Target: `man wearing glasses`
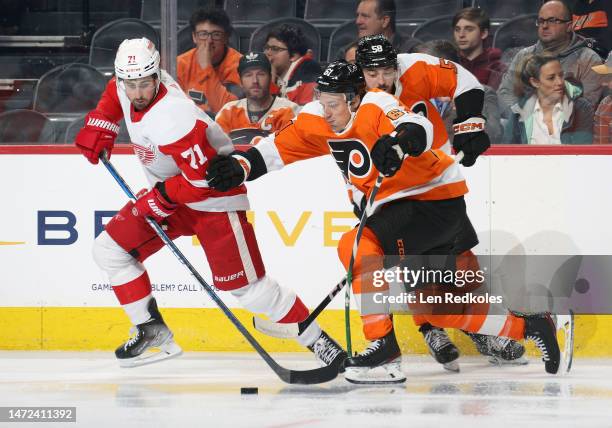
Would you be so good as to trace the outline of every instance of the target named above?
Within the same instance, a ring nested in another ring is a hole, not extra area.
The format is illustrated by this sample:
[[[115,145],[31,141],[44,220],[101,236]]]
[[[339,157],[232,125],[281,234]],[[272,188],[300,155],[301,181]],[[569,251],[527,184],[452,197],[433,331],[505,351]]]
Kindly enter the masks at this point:
[[[190,24],[192,31],[192,37],[196,47],[177,57],[177,80],[183,90],[201,109],[213,116],[228,102],[242,97],[242,90],[240,86],[240,80],[237,70],[241,54],[234,49],[228,46],[229,37],[233,31],[228,15],[221,9],[197,9],[190,18]]]
[[[556,0],[546,2],[540,9],[536,22],[538,37],[538,41],[535,45],[527,47],[519,51],[513,59],[508,70],[504,75],[498,91],[501,105],[507,115],[510,107],[519,101],[514,89],[516,77],[526,57],[532,54],[548,53],[559,57],[566,78],[570,77],[582,85],[584,95],[595,107],[598,103],[602,94],[601,77],[590,68],[602,63],[601,58],[587,45],[587,41],[581,37],[573,33],[571,12],[563,2]]]
[[[263,49],[272,66],[272,79],[271,92],[289,100],[299,105],[303,105],[313,100],[316,83],[316,79],[321,73],[320,65],[314,60],[302,31],[298,28],[287,24],[284,24],[272,30],[268,35]]]

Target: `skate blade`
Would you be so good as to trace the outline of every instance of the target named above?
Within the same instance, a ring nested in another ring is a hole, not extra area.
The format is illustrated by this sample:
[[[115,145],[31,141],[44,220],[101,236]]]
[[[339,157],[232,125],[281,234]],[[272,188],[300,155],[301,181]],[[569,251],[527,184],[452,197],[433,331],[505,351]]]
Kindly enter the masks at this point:
[[[568,315],[556,315],[556,322],[557,334],[562,331],[564,336],[563,347],[561,350],[561,359],[558,374],[563,375],[570,372],[573,360],[574,340],[574,313],[570,310]]]
[[[451,372],[458,373],[460,372],[460,368],[459,364],[457,360],[455,360],[450,362],[442,364],[444,369]]]
[[[183,352],[180,346],[173,341],[170,341],[160,346],[157,352],[153,351],[153,352],[146,351],[146,352],[136,357],[128,359],[118,359],[121,368],[132,368],[150,364],[180,356]]]
[[[396,384],[406,382],[406,376],[401,370],[401,360],[396,360],[381,366],[372,368],[364,367],[351,367],[345,368],[345,378],[348,382],[356,384],[381,385],[388,384]]]
[[[490,364],[498,366],[517,366],[528,365],[529,361],[523,356],[520,357],[512,360],[505,360],[499,357],[495,357],[491,356],[488,360]]]

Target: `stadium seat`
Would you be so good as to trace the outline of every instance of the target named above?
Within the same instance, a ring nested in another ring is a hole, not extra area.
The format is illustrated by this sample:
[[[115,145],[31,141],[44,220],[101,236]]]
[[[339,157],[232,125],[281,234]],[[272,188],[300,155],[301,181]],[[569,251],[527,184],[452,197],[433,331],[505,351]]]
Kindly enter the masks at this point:
[[[426,1],[416,0],[403,0],[399,1],[396,1],[396,21],[423,21],[436,18],[445,15],[453,14],[464,6],[463,0],[430,0]]]
[[[355,0],[337,0],[333,1],[325,0],[306,0],[305,5],[304,19],[314,24],[319,23],[330,23],[328,22],[342,23],[347,20],[352,20],[355,18],[356,4]]]
[[[224,8],[233,23],[257,22],[264,23],[282,17],[296,17],[296,0],[225,0],[224,4]]]
[[[52,122],[42,114],[32,110],[19,109],[5,112],[0,114],[0,144],[54,144],[56,139],[54,126]]]
[[[259,27],[252,33],[249,45],[249,51],[255,51],[262,52],[268,34],[277,27],[283,24],[288,24],[300,28],[305,36],[308,46],[313,52],[313,57],[316,61],[320,61],[321,39],[319,32],[311,23],[299,18],[279,18]]]
[[[453,32],[452,25],[453,15],[447,15],[443,16],[440,16],[436,18],[428,20],[419,25],[412,33],[412,37],[417,38],[423,42],[440,39],[453,40]]]
[[[503,20],[510,19],[523,14],[537,14],[543,2],[542,0],[514,0],[510,1],[506,0],[475,0],[472,6],[484,9],[493,20]]]
[[[496,32],[493,39],[493,47],[501,49],[503,51],[514,47],[525,46],[529,46],[534,44],[538,41],[537,30],[535,23],[538,14],[527,14],[514,17],[500,26]]]
[[[106,85],[106,80],[103,74],[91,65],[78,63],[71,63],[56,67],[44,74],[38,82],[34,91],[33,109],[42,113],[80,113],[88,111],[95,107]]]
[[[188,24],[177,31],[177,56],[195,47],[195,45],[193,42],[191,26]],[[235,30],[230,37],[229,44],[231,47],[237,50],[240,50],[239,38]]]
[[[68,126],[64,134],[63,139],[63,144],[73,144],[75,140],[77,134],[84,124],[85,115],[82,115],[71,122]],[[122,119],[119,124],[120,128],[119,135],[117,136],[116,143],[131,143],[128,131],[124,120]]]
[[[108,23],[96,31],[93,36],[90,49],[89,63],[105,74],[110,75],[114,72],[113,66],[115,55],[120,43],[125,39],[133,38],[146,37],[154,42],[158,48],[160,45],[159,36],[153,27],[149,24],[141,20],[132,18],[125,18]]]
[[[357,40],[357,28],[354,20],[350,20],[336,28],[332,33],[330,37],[327,59],[327,62],[331,62],[338,59],[342,50],[351,43]]]
[[[215,0],[181,0],[177,2],[177,23],[179,27],[188,23],[192,13],[198,8],[215,7]],[[142,0],[141,15],[142,20],[149,23],[154,26],[159,26],[161,21],[161,4],[160,0]]]

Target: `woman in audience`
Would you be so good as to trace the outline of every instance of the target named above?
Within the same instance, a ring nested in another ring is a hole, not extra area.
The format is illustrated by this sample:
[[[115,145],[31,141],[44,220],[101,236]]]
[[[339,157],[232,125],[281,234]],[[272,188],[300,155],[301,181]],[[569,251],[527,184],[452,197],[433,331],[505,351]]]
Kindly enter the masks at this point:
[[[594,110],[590,102],[583,97],[581,87],[564,79],[562,68],[558,58],[547,55],[531,55],[525,59],[520,69],[520,74],[517,79],[517,86],[522,93],[518,101],[511,109],[513,114],[508,123],[504,137],[504,143],[521,144],[591,144],[593,139],[592,134]]]

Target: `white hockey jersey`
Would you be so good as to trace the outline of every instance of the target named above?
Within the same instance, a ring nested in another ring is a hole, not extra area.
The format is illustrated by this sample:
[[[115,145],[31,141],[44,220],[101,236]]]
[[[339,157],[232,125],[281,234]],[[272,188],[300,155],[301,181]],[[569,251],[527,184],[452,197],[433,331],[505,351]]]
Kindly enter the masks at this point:
[[[144,111],[135,111],[126,94],[122,83],[113,78],[108,84],[97,106],[96,111],[116,123],[123,117],[125,121],[135,152],[151,185],[163,180],[169,199],[198,211],[235,211],[246,210],[250,207],[244,186],[222,193],[209,188],[205,175],[209,160],[217,154],[227,154],[235,150],[230,139],[217,124],[185,95],[179,86],[167,73],[162,71],[162,80],[156,100]]]

